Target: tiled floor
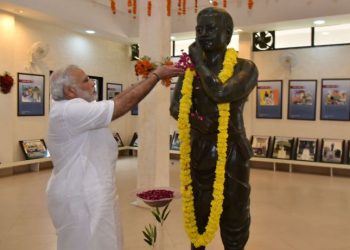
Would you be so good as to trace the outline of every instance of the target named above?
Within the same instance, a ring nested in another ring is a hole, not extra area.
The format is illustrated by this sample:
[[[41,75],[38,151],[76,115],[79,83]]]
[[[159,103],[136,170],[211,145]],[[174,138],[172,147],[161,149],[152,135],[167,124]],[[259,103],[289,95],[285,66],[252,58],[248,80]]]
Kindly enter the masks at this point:
[[[250,238],[245,250],[350,250],[350,178],[344,178],[269,171],[252,169],[251,180],[252,190],[251,201],[252,221]],[[34,173],[27,173],[8,177],[0,178],[0,250],[55,250],[55,233],[48,216],[46,205],[45,190],[46,183],[50,174],[50,169]],[[130,204],[134,199],[132,194],[136,186],[136,166],[137,162],[135,158],[121,158],[118,163],[117,176],[119,193],[121,198],[125,250],[146,250],[150,249],[143,240],[141,232],[144,226],[153,221],[148,209],[137,207]],[[165,250],[182,250],[189,249],[189,242],[183,230],[180,200],[174,200],[170,205],[171,212],[165,224]],[[177,160],[170,165],[171,173],[171,186],[178,187],[179,166]],[[223,250],[219,235],[213,241],[207,248],[209,250]]]

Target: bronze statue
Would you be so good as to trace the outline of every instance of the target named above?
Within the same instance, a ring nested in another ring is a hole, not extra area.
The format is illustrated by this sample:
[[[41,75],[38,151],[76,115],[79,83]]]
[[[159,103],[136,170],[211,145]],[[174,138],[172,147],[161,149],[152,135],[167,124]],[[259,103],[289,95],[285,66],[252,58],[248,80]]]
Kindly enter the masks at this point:
[[[233,22],[229,13],[222,9],[211,7],[201,10],[197,17],[196,40],[189,48],[189,54],[196,73],[192,83],[192,104],[189,115],[190,131],[190,175],[192,179],[192,186],[194,199],[193,204],[197,227],[200,234],[205,231],[211,209],[211,202],[213,198],[213,186],[218,155],[217,147],[218,125],[219,114],[218,109],[218,103],[229,103],[229,113],[227,146],[225,172],[223,210],[219,221],[222,241],[226,250],[234,250],[243,249],[249,237],[250,215],[250,207],[249,160],[252,155],[252,149],[246,136],[243,118],[243,108],[248,96],[257,84],[258,71],[253,61],[237,58],[233,74],[223,85],[218,75],[223,68],[223,64],[228,45],[232,36],[233,28]],[[171,115],[178,120],[180,103],[182,96],[181,91],[185,77],[180,77],[176,85],[170,109]],[[197,246],[192,244],[191,249],[205,250],[205,245]]]

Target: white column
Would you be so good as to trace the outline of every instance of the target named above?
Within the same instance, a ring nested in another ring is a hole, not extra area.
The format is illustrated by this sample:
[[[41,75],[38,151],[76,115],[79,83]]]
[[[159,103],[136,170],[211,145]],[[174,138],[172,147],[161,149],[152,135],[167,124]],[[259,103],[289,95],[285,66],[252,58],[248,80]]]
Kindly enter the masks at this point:
[[[1,104],[0,107],[0,128],[1,126],[0,135],[0,162],[12,162],[14,159],[14,151],[15,147],[18,147],[18,141],[16,144],[14,141],[14,118],[17,114],[16,105],[17,97],[16,78],[17,76],[14,70],[14,55],[15,27],[15,20],[14,16],[0,11],[0,53],[1,57],[0,64],[0,74],[3,75],[7,70],[14,79],[14,84],[9,94],[0,93]]]
[[[253,106],[257,103],[255,102],[256,90],[254,89],[248,97],[248,100],[245,106],[244,113],[244,119],[247,136],[249,139],[252,134],[252,128],[253,120],[255,116],[255,106]],[[251,46],[251,34],[249,33],[240,33],[239,38],[239,57],[251,60],[253,60],[253,56]]]
[[[138,130],[139,141],[138,158],[138,169],[137,188],[169,186],[169,135],[170,117],[169,113],[170,99],[170,90],[159,83],[152,91],[139,105]],[[162,58],[170,55],[170,18],[166,14],[166,1],[152,1],[152,16],[147,16],[147,0],[138,1],[139,19],[139,25],[140,57],[146,55],[151,57],[152,61],[160,62]]]

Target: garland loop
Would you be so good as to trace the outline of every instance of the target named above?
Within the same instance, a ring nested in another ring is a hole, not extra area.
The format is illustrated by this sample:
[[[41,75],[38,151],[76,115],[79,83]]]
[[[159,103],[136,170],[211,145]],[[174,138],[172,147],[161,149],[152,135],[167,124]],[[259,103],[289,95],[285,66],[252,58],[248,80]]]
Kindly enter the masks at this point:
[[[208,223],[203,234],[199,234],[196,220],[193,199],[192,182],[190,170],[191,155],[190,136],[190,128],[189,116],[192,103],[192,85],[195,72],[188,68],[185,73],[182,90],[181,89],[182,97],[180,102],[178,122],[179,132],[179,137],[181,142],[180,147],[181,182],[182,204],[183,208],[185,229],[191,241],[195,247],[206,246],[212,241],[219,226],[219,221],[223,210],[222,206],[224,198],[224,190],[225,172],[227,144],[228,132],[227,132],[230,113],[230,104],[226,103],[218,104],[219,115],[218,122],[217,150],[218,158],[216,163],[215,178],[213,186],[213,199],[211,203],[211,208]],[[218,76],[223,85],[233,75],[235,66],[237,62],[237,52],[233,49],[227,49],[224,60],[222,69]]]

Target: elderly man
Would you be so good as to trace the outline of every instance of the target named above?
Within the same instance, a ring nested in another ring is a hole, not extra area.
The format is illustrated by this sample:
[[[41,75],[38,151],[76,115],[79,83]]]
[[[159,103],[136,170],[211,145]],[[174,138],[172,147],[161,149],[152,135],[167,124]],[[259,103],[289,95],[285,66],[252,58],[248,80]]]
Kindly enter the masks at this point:
[[[118,210],[115,177],[115,168],[117,156],[117,145],[108,126],[110,122],[125,114],[148,94],[160,79],[164,79],[180,75],[183,71],[172,66],[163,66],[150,73],[148,77],[137,84],[118,95],[113,100],[95,102],[96,96],[94,83],[83,70],[76,66],[72,65],[56,71],[51,75],[51,89],[52,97],[55,101],[51,110],[49,120],[48,145],[54,166],[52,174],[47,187],[49,213],[55,226],[58,238],[57,245],[57,250],[122,250],[122,240]]]
[[[258,72],[255,64],[251,61],[239,58],[233,49],[227,49],[233,30],[233,22],[231,17],[225,10],[211,7],[201,10],[197,17],[196,40],[189,48],[189,54],[195,69],[195,73],[186,70],[185,78],[180,77],[176,86],[170,110],[173,117],[178,120],[181,143],[180,155],[182,172],[182,191],[184,206],[185,227],[192,243],[192,249],[203,249],[213,239],[216,229],[220,226],[222,240],[226,250],[243,250],[249,236],[250,217],[249,200],[250,189],[249,180],[249,159],[252,155],[252,150],[249,142],[246,137],[243,119],[243,108],[248,96],[257,83]]]

